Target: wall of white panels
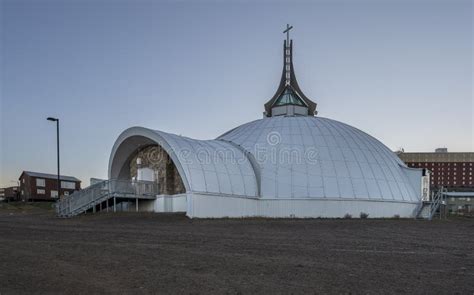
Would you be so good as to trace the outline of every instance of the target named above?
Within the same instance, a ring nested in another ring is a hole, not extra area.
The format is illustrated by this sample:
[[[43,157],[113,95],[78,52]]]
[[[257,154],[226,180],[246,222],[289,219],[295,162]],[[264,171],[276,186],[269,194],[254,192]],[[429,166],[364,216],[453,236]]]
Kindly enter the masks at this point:
[[[156,200],[148,201],[144,201],[142,206],[140,208],[140,201],[139,204],[139,211],[151,212],[162,213],[169,213],[186,212],[187,208],[187,194],[179,194],[177,195],[158,195]]]
[[[187,201],[187,216],[191,218],[256,217],[285,218],[341,218],[348,214],[352,215],[353,218],[358,218],[361,212],[369,214],[369,218],[389,218],[397,215],[403,218],[409,218],[414,216],[414,212],[419,202],[382,201],[345,199],[264,199],[256,199],[215,196],[217,195],[188,194]]]

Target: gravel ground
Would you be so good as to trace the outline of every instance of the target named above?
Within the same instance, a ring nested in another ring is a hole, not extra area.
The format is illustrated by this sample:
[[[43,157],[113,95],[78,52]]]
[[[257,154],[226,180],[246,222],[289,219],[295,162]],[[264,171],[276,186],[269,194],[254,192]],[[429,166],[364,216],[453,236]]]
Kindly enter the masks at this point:
[[[0,209],[0,294],[36,293],[81,294],[100,293],[176,293],[193,294],[224,293],[328,293],[377,294],[400,293],[425,294],[474,294],[474,219],[453,219],[440,221],[390,220],[331,220],[327,219],[297,220],[253,219],[191,220],[181,215],[119,213],[89,215],[68,219],[58,219],[49,211],[39,209],[27,210]]]

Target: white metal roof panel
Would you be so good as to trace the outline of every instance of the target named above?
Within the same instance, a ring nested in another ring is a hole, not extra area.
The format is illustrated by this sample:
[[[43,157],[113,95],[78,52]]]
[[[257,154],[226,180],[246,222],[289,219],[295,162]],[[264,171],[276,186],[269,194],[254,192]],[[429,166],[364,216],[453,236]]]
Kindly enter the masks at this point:
[[[220,136],[218,140],[232,142],[254,155],[261,173],[261,193],[264,198],[362,198],[381,200],[417,201],[419,197],[404,172],[406,166],[394,153],[379,141],[367,134],[346,124],[333,120],[321,117],[299,116],[289,117],[279,116],[253,121],[238,127]],[[293,153],[298,156],[285,156]]]

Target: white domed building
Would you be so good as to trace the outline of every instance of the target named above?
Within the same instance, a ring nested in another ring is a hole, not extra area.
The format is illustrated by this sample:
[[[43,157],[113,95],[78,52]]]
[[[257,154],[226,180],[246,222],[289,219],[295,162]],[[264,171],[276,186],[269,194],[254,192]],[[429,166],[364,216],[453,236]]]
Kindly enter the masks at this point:
[[[154,200],[140,200],[139,209],[156,212],[185,212],[190,218],[245,217],[294,217],[298,218],[343,217],[347,214],[358,217],[362,211],[372,217],[413,217],[421,202],[423,170],[409,168],[384,144],[361,130],[338,121],[317,116],[316,104],[304,95],[297,83],[293,69],[292,50],[292,41],[285,39],[283,72],[279,88],[275,94],[265,105],[264,118],[241,125],[212,140],[199,140],[140,127],[133,127],[124,131],[114,144],[109,163],[109,179],[128,180],[144,180],[158,183],[159,193]]]

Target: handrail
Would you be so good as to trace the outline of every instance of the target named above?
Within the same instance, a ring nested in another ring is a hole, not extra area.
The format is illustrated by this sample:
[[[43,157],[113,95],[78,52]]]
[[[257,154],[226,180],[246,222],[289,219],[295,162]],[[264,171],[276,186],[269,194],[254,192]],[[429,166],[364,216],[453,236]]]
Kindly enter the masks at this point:
[[[436,212],[442,203],[444,197],[447,191],[446,188],[442,187],[435,193],[437,194],[432,194],[431,199],[428,201],[422,201],[417,207],[415,212],[417,212],[415,216],[415,218],[423,217],[422,214],[427,211],[428,215],[425,217],[431,221],[433,217]]]
[[[440,206],[441,202],[442,204],[443,197],[445,193],[446,189],[442,187],[438,191],[434,196],[433,199],[430,204],[429,213],[429,220],[431,220],[436,211]]]
[[[129,196],[133,197],[140,196],[155,196],[159,193],[158,184],[154,182],[144,181],[135,181],[111,179],[112,180],[106,180],[90,186],[58,200],[56,206],[57,214],[60,216],[69,216],[83,212],[96,204],[114,196]]]

